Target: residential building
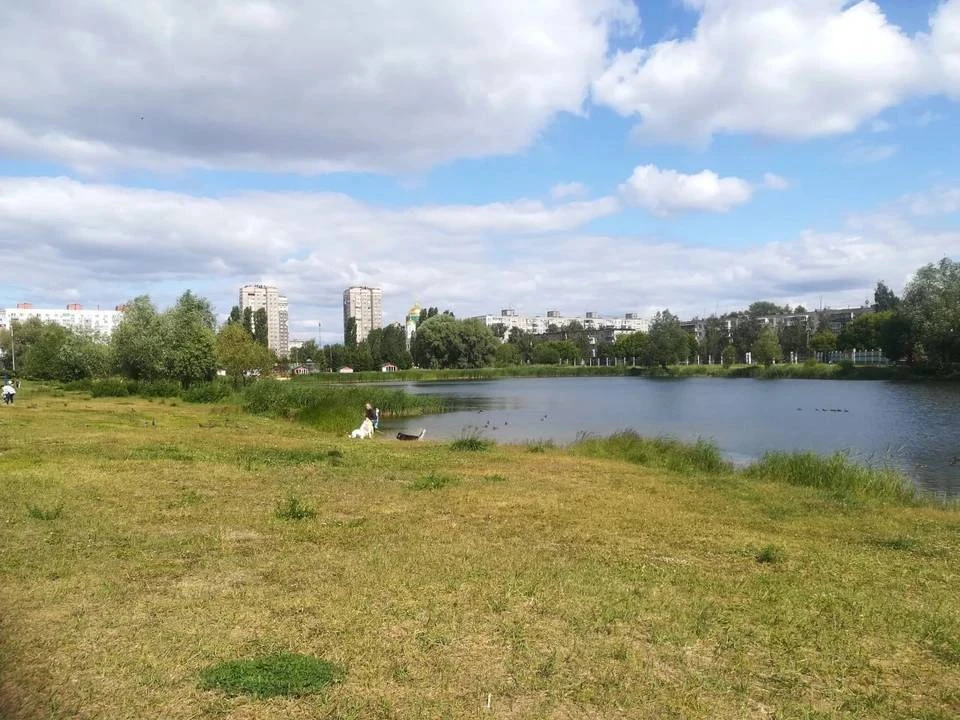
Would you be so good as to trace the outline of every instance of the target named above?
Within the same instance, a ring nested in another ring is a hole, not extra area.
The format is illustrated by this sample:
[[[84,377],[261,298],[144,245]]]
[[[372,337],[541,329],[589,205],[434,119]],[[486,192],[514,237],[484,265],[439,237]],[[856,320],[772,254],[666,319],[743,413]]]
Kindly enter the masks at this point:
[[[284,358],[289,356],[288,311],[288,299],[279,293],[276,287],[259,284],[249,284],[241,287],[239,293],[239,307],[242,313],[248,306],[254,314],[261,309],[266,310],[267,320],[267,340],[268,348],[276,353],[278,357]]]
[[[110,310],[90,309],[85,310],[80,304],[70,304],[62,308],[34,308],[31,303],[19,303],[16,308],[0,308],[0,329],[7,329],[15,321],[19,323],[35,318],[47,323],[54,323],[78,332],[87,332],[108,338],[123,319],[123,305]]]
[[[573,322],[577,322],[587,330],[596,331],[609,331],[613,336],[640,331],[647,331],[649,322],[635,313],[627,313],[622,317],[613,318],[602,316],[595,312],[589,311],[582,315],[564,315],[559,310],[551,309],[543,315],[528,316],[519,314],[514,308],[503,308],[498,315],[484,315],[473,318],[482,321],[489,327],[504,330],[502,339],[506,340],[511,329],[518,328],[525,332],[538,335],[554,332]]]
[[[348,321],[352,318],[356,321],[356,338],[358,342],[365,340],[373,329],[378,329],[382,327],[382,288],[355,286],[345,290],[343,294],[343,309],[344,335],[346,339]]]

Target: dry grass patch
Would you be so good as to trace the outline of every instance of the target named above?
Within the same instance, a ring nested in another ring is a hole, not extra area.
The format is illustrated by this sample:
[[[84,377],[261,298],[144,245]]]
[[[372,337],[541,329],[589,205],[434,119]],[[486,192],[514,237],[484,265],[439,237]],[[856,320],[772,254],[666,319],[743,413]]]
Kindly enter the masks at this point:
[[[43,718],[587,717],[620,718],[691,717],[953,718],[960,699],[960,609],[955,591],[960,515],[954,508],[861,503],[848,505],[815,488],[702,471],[688,473],[565,452],[529,453],[525,447],[496,446],[483,453],[453,453],[441,443],[351,442],[292,423],[243,415],[248,430],[209,426],[214,408],[125,401],[37,398],[38,409],[4,412],[4,420],[24,425],[3,438],[0,493],[0,717]],[[350,671],[319,693],[296,696],[229,695],[199,688],[202,671],[226,659],[274,656],[283,653],[323,659]],[[317,514],[296,523],[276,517],[277,501],[293,497]],[[63,504],[62,516],[46,523],[26,516],[26,503],[47,509]],[[454,478],[432,491],[410,490],[424,477]],[[120,422],[131,409],[157,426]],[[782,554],[778,562],[757,562],[767,546]],[[156,457],[129,459],[130,451],[145,447]],[[34,438],[62,439],[48,452]]]

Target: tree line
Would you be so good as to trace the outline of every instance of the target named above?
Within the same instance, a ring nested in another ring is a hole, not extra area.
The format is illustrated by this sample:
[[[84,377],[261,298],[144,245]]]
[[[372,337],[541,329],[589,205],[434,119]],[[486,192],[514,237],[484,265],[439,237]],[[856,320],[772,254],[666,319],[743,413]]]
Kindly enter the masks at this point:
[[[771,364],[794,352],[801,356],[838,350],[880,349],[890,361],[941,368],[960,363],[960,263],[947,258],[919,269],[900,298],[882,281],[876,285],[872,311],[857,316],[836,335],[829,328],[825,313],[814,313],[815,322],[773,326],[760,319],[774,315],[810,315],[803,307],[782,307],[767,301],[754,302],[745,311],[704,319],[701,339],[683,329],[677,317],[667,310],[656,313],[647,332],[626,333],[609,342],[596,342],[596,335],[575,320],[540,337],[516,328],[488,327],[480,320],[456,318],[450,310],[424,309],[409,351],[404,327],[396,323],[376,330],[358,341],[355,321],[348,322],[343,343],[321,347],[312,340],[291,351],[289,363],[310,363],[319,371],[349,366],[356,370],[376,370],[388,362],[400,368],[467,368],[529,364],[576,364],[593,357],[626,358],[639,365],[663,367],[700,358],[731,364],[742,361],[748,351],[756,362]],[[214,378],[220,369],[236,383],[272,370],[280,361],[267,347],[267,312],[232,309],[226,323],[218,329],[210,301],[187,291],[167,310],[160,312],[146,295],[128,302],[123,319],[109,340],[32,318],[0,333],[3,369],[9,374],[15,356],[18,374],[28,378],[70,380],[117,375],[134,380],[175,380],[185,387]]]

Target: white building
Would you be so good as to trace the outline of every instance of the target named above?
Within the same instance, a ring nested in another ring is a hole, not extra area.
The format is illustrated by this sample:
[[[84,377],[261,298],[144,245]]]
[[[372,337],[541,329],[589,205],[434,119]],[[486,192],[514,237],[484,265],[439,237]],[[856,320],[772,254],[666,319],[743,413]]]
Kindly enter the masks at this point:
[[[552,327],[561,328],[571,322],[576,322],[589,330],[613,330],[614,335],[649,330],[649,322],[634,313],[628,313],[621,317],[614,318],[601,316],[594,312],[587,312],[583,315],[565,315],[556,310],[548,310],[545,315],[523,316],[513,309],[507,308],[501,310],[499,315],[485,315],[474,318],[482,321],[489,327],[500,325],[506,327],[505,339],[512,328],[518,328],[530,334],[541,334],[549,332]]]
[[[78,332],[83,332],[101,335],[105,338],[110,336],[123,318],[122,306],[109,310],[84,310],[80,304],[71,304],[63,308],[34,308],[31,303],[19,303],[16,308],[0,308],[0,329],[8,329],[14,321],[21,323],[35,317],[44,323],[54,323]]]
[[[346,339],[348,321],[352,317],[356,322],[356,340],[360,342],[366,339],[371,331],[382,327],[382,288],[355,286],[345,290],[343,294],[343,307],[344,339]]]
[[[239,307],[242,313],[248,306],[254,314],[258,309],[265,309],[267,316],[267,336],[268,348],[274,351],[278,357],[286,358],[289,354],[288,315],[288,303],[287,298],[279,293],[276,287],[259,284],[250,284],[241,287],[239,293]]]

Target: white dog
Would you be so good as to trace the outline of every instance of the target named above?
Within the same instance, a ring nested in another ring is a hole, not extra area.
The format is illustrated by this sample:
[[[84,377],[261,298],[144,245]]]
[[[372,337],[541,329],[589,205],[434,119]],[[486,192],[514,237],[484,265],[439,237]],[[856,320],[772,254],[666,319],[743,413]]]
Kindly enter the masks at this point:
[[[350,433],[350,438],[357,438],[361,439],[374,437],[374,430],[373,423],[366,417],[359,427]]]

